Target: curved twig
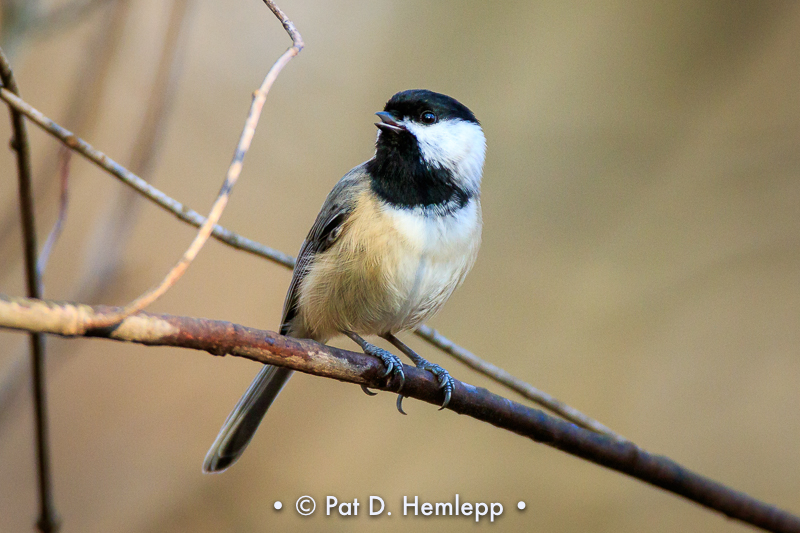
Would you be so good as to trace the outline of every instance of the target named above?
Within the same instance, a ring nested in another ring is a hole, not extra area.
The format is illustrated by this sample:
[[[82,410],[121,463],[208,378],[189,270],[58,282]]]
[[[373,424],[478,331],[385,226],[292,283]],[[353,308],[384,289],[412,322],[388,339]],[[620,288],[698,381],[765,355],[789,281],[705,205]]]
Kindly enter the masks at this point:
[[[88,329],[89,325],[100,317],[116,313],[117,309],[22,298],[10,298],[0,295],[0,327],[68,336],[99,337],[154,346],[175,346],[206,351],[215,355],[233,355],[264,363],[287,367],[306,373],[388,391],[397,390],[400,378],[382,379],[383,366],[376,358],[319,344],[309,340],[300,340],[223,321],[166,315],[139,313],[126,319],[114,328]],[[665,457],[650,453],[629,442],[623,442],[588,430],[457,380],[447,409],[483,421],[644,481],[741,521],[774,532],[800,532],[800,518],[698,474]],[[414,367],[404,365],[405,380],[403,395],[439,406],[442,401],[442,392],[433,376]]]

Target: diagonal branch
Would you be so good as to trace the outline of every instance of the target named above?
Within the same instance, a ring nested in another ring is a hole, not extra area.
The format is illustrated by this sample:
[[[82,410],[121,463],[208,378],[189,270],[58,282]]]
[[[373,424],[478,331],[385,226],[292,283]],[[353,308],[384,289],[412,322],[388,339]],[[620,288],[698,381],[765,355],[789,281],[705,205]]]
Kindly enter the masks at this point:
[[[30,118],[37,125],[89,160],[121,181],[146,198],[183,221],[196,227],[201,226],[206,220],[202,215],[170,197],[89,144],[53,121],[32,106],[4,88],[0,88],[0,96],[9,106]],[[515,378],[517,384],[512,384],[506,377],[508,373],[475,357],[473,363],[467,362],[469,352],[454,343],[441,334],[424,326],[415,331],[419,336],[434,346],[455,357],[474,369],[562,417],[579,425],[624,441],[625,439],[584,414],[530,385]],[[264,258],[288,268],[294,268],[295,258],[235,233],[217,224],[212,231],[212,237],[232,247]]]
[[[381,379],[382,365],[376,358],[326,346],[307,340],[300,340],[223,321],[186,317],[140,313],[127,318],[114,328],[89,329],[91,323],[118,311],[113,308],[0,296],[0,327],[68,336],[98,337],[153,346],[174,346],[206,351],[215,355],[233,355],[264,363],[287,367],[309,374],[367,386],[371,388],[397,392],[398,378]],[[800,532],[800,518],[689,470],[668,458],[650,453],[629,442],[623,442],[585,429],[457,380],[448,409],[491,424],[649,483],[743,522],[774,532]],[[442,392],[433,376],[414,367],[404,366],[405,380],[403,395],[440,406]]]

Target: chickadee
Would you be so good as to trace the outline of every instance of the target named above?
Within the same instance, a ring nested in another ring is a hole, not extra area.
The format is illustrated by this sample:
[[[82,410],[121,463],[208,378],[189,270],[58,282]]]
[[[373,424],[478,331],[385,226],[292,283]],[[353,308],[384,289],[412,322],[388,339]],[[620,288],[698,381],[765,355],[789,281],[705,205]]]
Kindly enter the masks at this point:
[[[377,335],[389,341],[421,368],[434,374],[445,394],[443,406],[447,406],[455,383],[446,370],[420,357],[396,337],[397,333],[412,329],[434,315],[464,279],[476,259],[480,243],[482,223],[480,189],[485,153],[485,137],[477,119],[467,107],[449,96],[425,90],[409,90],[395,94],[380,113],[375,157],[349,171],[331,190],[301,248],[284,305],[280,334],[324,342],[343,333],[357,343],[365,353],[379,358],[386,367],[384,375],[394,374],[404,381],[403,364],[397,356],[366,341],[360,335]],[[224,471],[241,456],[268,409],[294,371],[266,364],[227,418],[204,461],[203,470],[208,473]],[[397,407],[402,412],[400,394]]]

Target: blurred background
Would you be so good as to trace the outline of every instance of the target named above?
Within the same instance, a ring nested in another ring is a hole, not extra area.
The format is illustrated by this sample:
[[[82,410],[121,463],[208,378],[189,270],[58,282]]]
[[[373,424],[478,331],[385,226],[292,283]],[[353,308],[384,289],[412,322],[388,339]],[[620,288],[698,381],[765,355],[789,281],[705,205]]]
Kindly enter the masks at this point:
[[[295,255],[328,190],[348,170],[373,155],[374,115],[395,91],[427,87],[459,98],[481,119],[489,143],[483,189],[484,245],[474,270],[431,325],[479,355],[590,415],[649,450],[794,513],[800,512],[800,66],[800,2],[611,2],[283,1],[279,4],[302,32],[307,48],[287,66],[270,93],[254,143],[222,224],[248,237]],[[407,531],[483,529],[560,532],[711,532],[752,530],[665,492],[472,419],[406,399],[407,418],[397,414],[391,393],[368,398],[357,386],[296,374],[241,461],[223,475],[201,475],[201,461],[227,414],[259,368],[252,362],[184,350],[135,346],[99,340],[49,338],[48,377],[55,494],[64,532]],[[290,40],[259,0],[92,0],[86,1],[4,0],[0,35],[25,100],[174,197],[204,214],[218,192],[255,88]],[[71,164],[69,216],[44,278],[47,298],[122,305],[159,280],[189,244],[194,232],[76,155]],[[223,319],[265,329],[277,328],[290,271],[212,240],[180,283],[152,307],[153,311]],[[32,531],[37,511],[32,416],[25,335],[0,330],[0,532]],[[14,158],[6,149],[0,153],[0,293],[24,295]],[[57,217],[59,191],[57,142],[31,126],[39,238],[42,243]],[[461,518],[400,517],[403,495],[431,502],[452,501],[456,492],[463,501],[502,502],[506,511],[494,525]],[[393,517],[326,517],[320,509],[327,494],[344,501],[382,496]],[[407,334],[408,343],[460,379],[517,398]],[[318,499],[317,514],[304,519],[294,512],[294,501],[305,493]],[[2,119],[0,140],[10,137],[8,119]]]

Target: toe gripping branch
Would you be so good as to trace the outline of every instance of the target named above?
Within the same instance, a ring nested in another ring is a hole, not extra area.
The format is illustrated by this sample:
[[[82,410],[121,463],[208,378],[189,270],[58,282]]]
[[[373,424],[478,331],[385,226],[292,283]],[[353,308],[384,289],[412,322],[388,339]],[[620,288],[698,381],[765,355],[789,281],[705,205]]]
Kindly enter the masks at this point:
[[[395,355],[366,341],[358,335],[352,332],[343,332],[360,346],[365,354],[373,356],[381,360],[386,368],[380,377],[400,377],[400,385],[398,389],[397,408],[401,414],[406,415],[402,407],[402,401],[404,397],[401,392],[405,383],[405,378],[402,361]],[[448,372],[439,365],[431,363],[419,355],[392,334],[381,335],[412,360],[416,367],[431,372],[439,383],[439,388],[444,390],[444,400],[439,410],[446,408],[450,401],[455,385],[455,381]],[[369,390],[366,386],[362,385],[362,390],[371,397],[377,394]]]

